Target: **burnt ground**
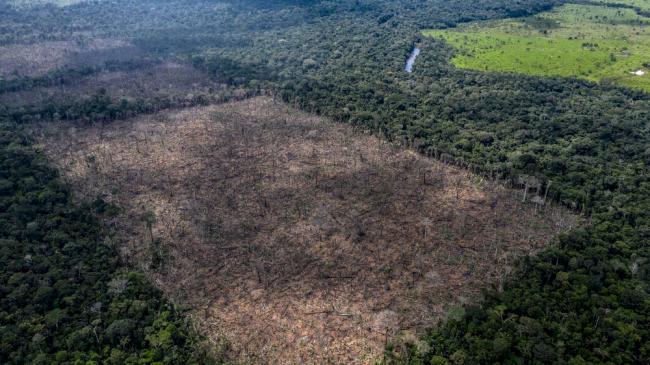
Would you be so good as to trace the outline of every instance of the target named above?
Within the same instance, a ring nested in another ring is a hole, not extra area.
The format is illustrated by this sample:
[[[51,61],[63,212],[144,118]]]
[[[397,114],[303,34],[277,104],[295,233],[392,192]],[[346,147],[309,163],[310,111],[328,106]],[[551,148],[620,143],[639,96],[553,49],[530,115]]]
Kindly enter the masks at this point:
[[[459,169],[437,162],[346,126],[304,113],[264,97],[237,102],[161,113],[103,125],[44,124],[34,130],[51,160],[61,169],[64,179],[75,187],[80,199],[100,197],[121,207],[119,214],[104,221],[114,234],[106,243],[116,245],[124,260],[150,274],[156,284],[174,301],[191,306],[196,326],[232,360],[258,363],[370,363],[381,356],[385,341],[409,338],[442,319],[450,308],[477,299],[482,288],[501,283],[517,256],[530,255],[551,242],[553,237],[577,224],[577,218],[560,208],[548,206],[543,209],[521,202],[522,194]]]

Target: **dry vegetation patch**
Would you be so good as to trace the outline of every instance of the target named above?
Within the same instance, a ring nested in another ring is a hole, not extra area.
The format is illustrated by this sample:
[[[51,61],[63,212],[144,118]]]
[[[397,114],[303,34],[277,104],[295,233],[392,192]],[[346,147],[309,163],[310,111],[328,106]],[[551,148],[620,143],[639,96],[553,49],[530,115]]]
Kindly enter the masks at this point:
[[[62,7],[76,4],[87,1],[89,0],[10,0],[7,2],[18,8],[27,7],[31,7],[42,6],[47,4],[51,4]]]
[[[93,39],[70,41],[70,40],[42,42],[29,44],[16,44],[0,46],[0,78],[9,79],[17,77],[38,77],[64,67],[89,66],[102,63],[108,60],[128,60],[141,53],[138,49],[123,40],[97,38]]]
[[[166,61],[149,67],[127,71],[105,71],[86,77],[73,85],[62,84],[57,86],[41,87],[25,90],[0,94],[0,103],[13,108],[31,105],[40,105],[49,101],[63,103],[67,101],[77,101],[81,99],[88,98],[102,90],[115,99],[135,99],[139,98],[147,100],[165,97],[191,99],[194,93],[203,93],[208,94],[217,91],[225,86],[216,82],[206,73],[184,64],[172,61]]]
[[[369,363],[381,355],[385,341],[401,333],[418,332],[442,318],[449,307],[476,298],[481,287],[502,281],[516,256],[531,254],[577,222],[575,217],[560,209],[547,207],[543,212],[521,202],[521,194],[481,179],[465,171],[420,156],[373,137],[261,97],[238,102],[157,114],[105,125],[77,126],[49,124],[37,131],[50,158],[60,167],[66,179],[88,199],[99,195],[123,208],[108,224],[115,226],[115,241],[125,259],[142,267],[170,297],[194,307],[196,322],[215,344],[228,344],[228,354],[240,360],[261,363]]]

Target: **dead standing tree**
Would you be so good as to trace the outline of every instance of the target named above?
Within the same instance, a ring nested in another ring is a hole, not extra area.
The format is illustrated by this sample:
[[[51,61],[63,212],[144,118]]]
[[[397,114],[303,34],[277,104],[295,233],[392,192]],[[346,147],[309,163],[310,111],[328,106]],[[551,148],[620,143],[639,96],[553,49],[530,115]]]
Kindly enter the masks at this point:
[[[517,183],[524,186],[524,189],[522,202],[526,203],[528,191],[533,188],[538,195],[541,190],[542,182],[537,178],[533,176],[527,175],[522,175],[517,176]]]
[[[262,99],[170,114],[163,129],[159,119],[144,118],[88,130],[94,134],[103,134],[102,146],[114,153],[113,167],[98,170],[81,169],[87,182],[94,177],[85,175],[101,173],[125,207],[119,221],[143,242],[136,256],[147,263],[153,256],[171,259],[158,268],[145,267],[166,292],[196,303],[204,296],[210,300],[204,324],[233,334],[234,343],[257,349],[268,344],[287,350],[272,355],[281,364],[285,353],[292,353],[295,336],[283,336],[282,327],[289,321],[329,348],[344,343],[360,343],[352,351],[376,345],[381,352],[382,342],[393,335],[384,321],[403,323],[400,328],[421,328],[431,322],[449,298],[471,297],[476,284],[487,279],[496,283],[508,273],[493,269],[508,266],[506,255],[515,245],[528,244],[527,232],[517,229],[526,217],[526,207],[518,209],[520,200],[512,193],[495,194],[491,184],[481,184],[460,169],[429,160],[381,141],[349,132],[345,127],[307,118],[299,112],[269,108]],[[81,158],[91,152],[92,144],[65,142],[65,147],[75,149]],[[155,211],[157,216],[148,228],[141,216],[147,211]],[[543,242],[548,238],[548,231],[535,231],[534,239]],[[342,329],[334,335],[323,333],[323,325]],[[376,323],[378,328],[369,335],[367,328]],[[535,188],[535,182],[527,181],[526,190]],[[548,227],[548,221],[542,217],[540,226]],[[469,210],[486,214],[467,215]],[[305,311],[321,315],[304,316]],[[212,293],[220,293],[216,302]]]

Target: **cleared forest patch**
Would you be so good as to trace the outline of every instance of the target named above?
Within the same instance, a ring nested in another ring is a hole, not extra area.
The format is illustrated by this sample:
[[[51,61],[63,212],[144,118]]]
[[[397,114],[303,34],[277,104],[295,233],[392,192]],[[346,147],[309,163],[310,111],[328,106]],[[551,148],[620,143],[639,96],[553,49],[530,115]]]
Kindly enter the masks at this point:
[[[15,44],[0,46],[0,79],[10,79],[22,77],[37,77],[65,67],[69,68],[98,65],[108,61],[128,60],[143,54],[140,50],[126,41],[118,39],[108,39],[104,38],[88,39],[81,39],[73,41],[68,40],[58,41],[51,41],[27,44]]]
[[[517,256],[532,254],[578,222],[575,217],[561,209],[548,206],[543,210],[522,202],[522,192],[509,190],[456,168],[431,160],[345,126],[292,109],[269,98],[261,97],[238,102],[167,112],[104,125],[74,126],[49,123],[34,131],[46,151],[81,197],[93,199],[98,196],[122,209],[106,222],[117,235],[109,242],[118,246],[123,258],[147,271],[169,296],[194,308],[195,323],[220,347],[236,359],[258,363],[369,363],[381,356],[386,341],[398,337],[403,339],[432,325],[457,304],[477,299],[480,289],[491,283],[499,285]]]
[[[63,84],[55,86],[40,87],[0,94],[0,104],[15,108],[32,105],[41,105],[50,101],[61,103],[89,98],[103,90],[113,99],[122,99],[133,100],[138,98],[147,100],[158,98],[191,99],[198,93],[207,94],[215,93],[226,86],[215,81],[207,74],[185,64],[171,61],[166,61],[143,68],[126,71],[104,71],[85,77],[72,85]]]
[[[29,7],[40,6],[48,4],[51,4],[62,7],[77,4],[88,0],[11,0],[8,2],[16,7]]]

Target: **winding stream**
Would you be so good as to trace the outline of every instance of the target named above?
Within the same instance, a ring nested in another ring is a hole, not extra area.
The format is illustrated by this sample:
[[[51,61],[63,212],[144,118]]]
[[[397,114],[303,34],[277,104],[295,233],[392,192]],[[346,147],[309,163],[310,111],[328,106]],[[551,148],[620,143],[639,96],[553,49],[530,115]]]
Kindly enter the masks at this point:
[[[406,72],[410,73],[414,70],[413,69],[414,64],[417,57],[420,53],[420,49],[418,47],[414,47],[414,48],[406,63],[405,70]]]

